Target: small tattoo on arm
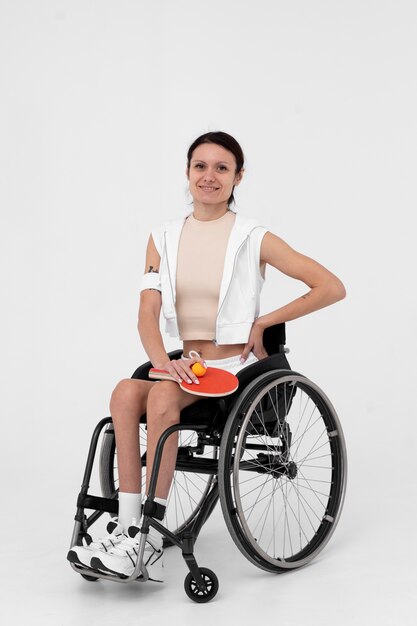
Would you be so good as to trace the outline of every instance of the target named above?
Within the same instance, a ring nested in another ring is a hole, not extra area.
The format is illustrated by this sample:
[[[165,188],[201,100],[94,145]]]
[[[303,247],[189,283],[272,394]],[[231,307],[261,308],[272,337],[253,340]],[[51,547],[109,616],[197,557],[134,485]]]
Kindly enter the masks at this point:
[[[154,266],[150,265],[152,266],[149,266],[149,268],[148,272],[153,273],[159,273],[159,269],[157,268],[154,269]]]

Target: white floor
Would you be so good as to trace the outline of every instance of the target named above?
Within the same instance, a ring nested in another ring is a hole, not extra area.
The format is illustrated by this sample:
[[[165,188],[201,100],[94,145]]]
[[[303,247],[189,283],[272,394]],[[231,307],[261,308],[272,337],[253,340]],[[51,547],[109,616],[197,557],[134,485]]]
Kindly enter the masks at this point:
[[[54,494],[54,483],[60,484],[60,471],[57,467],[48,503],[41,503],[31,489],[26,489],[25,510],[19,492],[12,501],[9,509],[17,512],[17,532],[2,530],[0,623],[9,626],[27,624],[34,626],[142,624],[144,619],[157,623],[166,622],[208,625],[229,623],[232,616],[244,624],[275,622],[286,626],[305,625],[323,626],[336,624],[340,626],[371,624],[382,626],[407,626],[416,623],[415,607],[416,587],[414,537],[412,501],[398,490],[385,508],[377,505],[384,500],[381,489],[369,491],[354,470],[351,474],[345,506],[338,528],[329,543],[315,561],[305,568],[288,574],[272,575],[259,570],[243,557],[230,538],[218,507],[204,528],[195,549],[199,564],[213,569],[219,578],[220,588],[217,597],[208,604],[198,605],[189,600],[182,587],[187,571],[178,548],[167,549],[165,562],[166,582],[123,585],[102,581],[90,583],[73,572],[65,558],[71,534],[76,491],[71,499],[63,488]]]

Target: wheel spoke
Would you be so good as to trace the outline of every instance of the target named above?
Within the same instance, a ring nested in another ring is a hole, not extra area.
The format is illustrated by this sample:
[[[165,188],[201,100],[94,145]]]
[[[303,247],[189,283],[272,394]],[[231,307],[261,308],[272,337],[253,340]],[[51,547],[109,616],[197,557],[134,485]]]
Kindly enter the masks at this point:
[[[228,437],[237,437],[233,443],[233,468],[228,483],[233,493],[235,515],[229,519],[237,540],[241,534],[245,539],[245,545],[266,563],[293,568],[299,559],[311,559],[326,534],[333,532],[333,527],[326,519],[334,519],[333,513],[326,513],[331,503],[340,501],[340,491],[339,466],[334,463],[334,453],[340,449],[338,438],[328,434],[340,428],[337,417],[321,398],[319,389],[311,382],[296,374],[281,375],[275,382],[271,374],[270,383],[255,388],[251,399],[242,411],[242,424],[229,424]],[[339,495],[332,495],[337,488]]]

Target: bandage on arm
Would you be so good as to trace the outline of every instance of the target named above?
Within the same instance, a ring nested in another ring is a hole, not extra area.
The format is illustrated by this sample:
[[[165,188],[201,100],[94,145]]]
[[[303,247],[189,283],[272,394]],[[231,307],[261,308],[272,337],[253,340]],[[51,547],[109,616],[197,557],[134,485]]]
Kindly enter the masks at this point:
[[[161,285],[161,281],[159,273],[160,272],[152,271],[144,274],[141,281],[140,292],[141,292],[147,289],[151,289],[156,290],[160,292],[162,291]]]

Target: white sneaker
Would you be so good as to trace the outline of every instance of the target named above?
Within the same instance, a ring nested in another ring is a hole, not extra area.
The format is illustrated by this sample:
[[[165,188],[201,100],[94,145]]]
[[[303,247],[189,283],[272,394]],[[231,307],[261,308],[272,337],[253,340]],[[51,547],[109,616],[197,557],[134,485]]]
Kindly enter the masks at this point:
[[[134,524],[129,527],[128,532],[128,536],[116,546],[107,552],[98,551],[93,556],[91,560],[91,567],[98,570],[112,573],[124,577],[129,577],[133,572],[136,566],[139,547],[140,535],[138,536],[141,527]],[[163,550],[162,543],[159,545],[153,545],[149,539],[146,543],[143,558],[143,562],[147,569],[150,581],[163,582]],[[142,577],[141,573],[138,578]]]
[[[109,534],[105,537],[81,546],[73,546],[68,553],[67,558],[70,562],[89,567],[92,556],[99,553],[106,553],[115,547],[124,540],[127,536],[124,532],[121,524],[119,523],[117,518],[113,518],[107,525],[106,529]]]

